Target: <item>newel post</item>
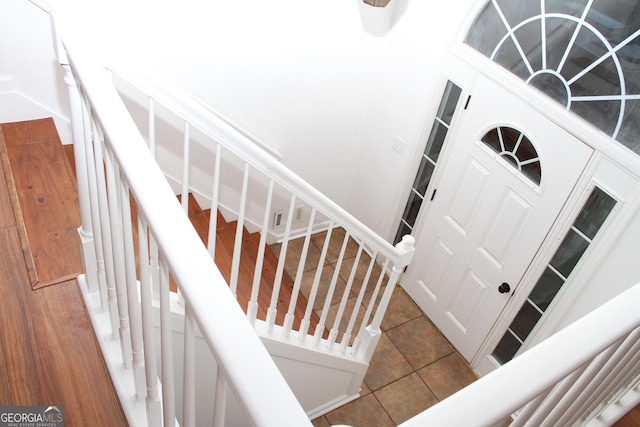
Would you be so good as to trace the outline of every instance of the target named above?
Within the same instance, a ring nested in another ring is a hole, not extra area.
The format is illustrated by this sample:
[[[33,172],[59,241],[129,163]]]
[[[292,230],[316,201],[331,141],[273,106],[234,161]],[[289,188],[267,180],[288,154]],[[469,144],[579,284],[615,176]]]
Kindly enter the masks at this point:
[[[64,80],[68,89],[75,162],[76,176],[80,209],[81,225],[78,229],[83,260],[83,265],[88,285],[90,290],[96,290],[98,282],[98,271],[94,243],[90,204],[89,185],[85,140],[90,133],[90,129],[86,129],[86,124],[81,94],[69,61],[56,28],[56,23],[52,12],[51,20],[55,52],[59,62],[65,73]]]
[[[375,314],[371,324],[366,327],[359,337],[359,344],[356,350],[355,356],[364,361],[369,362],[374,352],[381,335],[380,325],[386,312],[394,290],[399,278],[405,267],[409,265],[415,252],[415,239],[409,235],[405,235],[400,242],[396,245],[396,249],[400,252],[400,257],[396,263],[391,267],[391,273]]]

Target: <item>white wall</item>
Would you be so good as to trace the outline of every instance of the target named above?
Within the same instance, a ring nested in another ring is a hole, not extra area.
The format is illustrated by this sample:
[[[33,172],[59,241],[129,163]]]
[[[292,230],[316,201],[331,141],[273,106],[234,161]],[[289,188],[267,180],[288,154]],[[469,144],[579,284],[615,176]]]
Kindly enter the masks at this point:
[[[53,117],[62,140],[66,143],[71,142],[71,131],[69,121],[66,87],[63,82],[63,73],[56,60],[52,42],[49,15],[43,10],[24,0],[0,0],[0,123],[48,117]]]
[[[357,0],[334,0],[318,1],[284,0],[268,2],[258,0],[158,2],[147,0],[103,2],[84,0],[50,0],[60,10],[70,10],[79,17],[73,20],[85,34],[95,33],[104,49],[135,62],[156,67],[198,98],[246,128],[281,153],[285,164],[368,225],[385,236],[393,236],[398,211],[404,203],[401,193],[413,173],[414,157],[422,148],[420,140],[425,120],[440,80],[439,72],[445,57],[445,47],[453,38],[465,16],[460,14],[477,1],[435,2],[397,0],[395,25],[386,36],[376,36],[364,31]],[[397,135],[407,143],[404,154],[400,155],[390,148]],[[91,14],[100,15],[99,20],[80,19]]]

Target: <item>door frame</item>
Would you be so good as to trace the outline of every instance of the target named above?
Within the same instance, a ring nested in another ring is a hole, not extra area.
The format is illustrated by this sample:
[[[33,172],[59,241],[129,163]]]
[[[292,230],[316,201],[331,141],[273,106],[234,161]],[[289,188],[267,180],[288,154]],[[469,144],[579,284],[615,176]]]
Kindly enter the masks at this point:
[[[445,165],[447,164],[452,150],[451,142],[457,137],[461,123],[464,119],[464,106],[479,74],[499,85],[511,94],[547,118],[550,122],[572,134],[594,150],[594,154],[587,164],[545,238],[530,263],[517,287],[517,291],[512,294],[490,331],[484,339],[470,365],[483,376],[498,366],[487,363],[489,357],[529,295],[582,206],[585,200],[597,162],[600,143],[593,144],[593,139],[586,137],[590,132],[583,132],[585,126],[581,120],[554,103],[536,90],[528,86],[510,73],[464,45],[451,48],[451,52],[441,77],[443,88],[449,79],[462,88],[461,102],[452,120],[449,132],[441,151],[439,160],[425,194],[431,194],[441,181]],[[557,307],[565,305],[569,295],[574,295],[577,291],[573,289],[569,292],[565,289],[557,297],[538,322],[519,351],[524,351],[533,344],[551,335],[560,318]],[[418,215],[414,228],[414,235],[419,236],[425,227],[424,223],[431,205],[431,200],[425,200]],[[436,98],[423,131],[419,149],[424,150],[433,123],[434,109],[438,107],[441,98]],[[580,272],[579,265],[574,272],[577,276]],[[599,253],[604,256],[603,251],[597,250],[592,255]],[[414,171],[418,168],[420,164],[415,164]]]

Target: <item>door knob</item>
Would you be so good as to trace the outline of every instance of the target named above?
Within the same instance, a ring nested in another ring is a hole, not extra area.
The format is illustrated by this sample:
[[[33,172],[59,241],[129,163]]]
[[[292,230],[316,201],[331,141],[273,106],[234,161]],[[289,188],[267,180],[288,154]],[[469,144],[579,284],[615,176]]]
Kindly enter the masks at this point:
[[[504,282],[498,287],[498,291],[501,293],[508,293],[510,290],[510,286],[508,283]]]

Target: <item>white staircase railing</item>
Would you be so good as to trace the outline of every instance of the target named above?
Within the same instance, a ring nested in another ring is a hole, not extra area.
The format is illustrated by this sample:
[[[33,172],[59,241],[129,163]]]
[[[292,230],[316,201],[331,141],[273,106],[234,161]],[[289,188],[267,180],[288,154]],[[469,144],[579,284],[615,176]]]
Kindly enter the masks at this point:
[[[68,27],[54,21],[57,51],[69,89],[82,225],[80,229],[85,271],[80,279],[90,315],[127,415],[132,425],[198,425],[202,396],[196,396],[197,339],[203,338],[217,366],[215,396],[212,400],[214,425],[224,425],[228,397],[234,395],[251,425],[306,426],[310,422],[251,326],[276,337],[322,352],[368,364],[380,336],[381,321],[399,276],[413,256],[413,238],[407,237],[395,248],[287,169],[274,158],[199,103],[167,87],[115,69],[108,70],[77,37],[66,32]],[[162,172],[155,157],[168,133],[158,131],[158,127],[177,122],[182,130],[182,172],[176,180],[170,168]],[[230,215],[237,222],[229,280],[225,280],[216,265],[217,211]],[[124,82],[148,100],[148,133],[146,142],[114,83]],[[212,208],[205,246],[187,216],[192,192]],[[268,241],[279,241],[281,247],[267,305],[261,305],[265,254]],[[191,153],[195,143],[203,144],[213,159],[208,181],[194,181]],[[251,283],[241,282],[247,227],[260,234]],[[308,290],[302,290],[312,238],[322,241],[316,273]],[[321,288],[323,265],[331,256],[335,272],[325,288]],[[235,299],[239,286],[251,288],[245,314]],[[184,314],[184,342],[175,343],[176,313]],[[304,241],[301,254],[286,250],[294,235]],[[331,254],[329,242],[338,235],[341,240],[339,253]],[[280,229],[271,222],[275,211],[283,224]],[[208,186],[210,199],[197,189]],[[140,413],[139,402],[146,402],[145,414]],[[294,258],[294,271],[285,271]],[[120,353],[110,358],[115,344]],[[296,277],[287,283],[287,273]],[[354,383],[356,393],[362,378]]]
[[[436,405],[402,424],[402,427],[435,426],[503,426],[512,418],[510,426],[608,426],[640,402],[640,283],[628,290],[511,361]]]
[[[86,274],[80,278],[86,303],[130,425],[196,425],[195,373],[199,362],[194,357],[195,338],[201,334],[217,364],[216,391],[207,410],[214,417],[214,425],[224,425],[226,400],[234,395],[251,425],[312,425],[234,298],[216,266],[190,223],[113,86],[104,68],[91,61],[91,55],[75,38],[62,36],[58,52],[61,63],[66,70],[73,116],[73,131],[83,222],[81,230]],[[172,330],[172,307],[176,298],[169,292],[170,276],[176,281],[184,298],[185,322],[183,351],[175,352]],[[153,320],[152,286],[158,286],[160,330],[158,339]],[[183,377],[181,406],[177,404],[175,377]],[[184,358],[182,373],[176,373],[175,353]],[[136,202],[138,215],[132,225],[131,199]],[[121,349],[118,356],[112,358],[114,344]]]
[[[139,125],[147,135],[152,152],[160,149],[163,141],[175,145],[179,141],[182,150],[170,163],[182,165],[182,170],[166,170],[165,174],[181,197],[184,210],[188,210],[189,193],[195,194],[199,201],[212,211],[208,235],[205,240],[212,258],[216,257],[217,210],[237,222],[229,285],[235,296],[239,286],[251,287],[251,298],[246,304],[247,317],[254,326],[257,319],[267,323],[260,328],[287,339],[296,338],[300,344],[335,354],[347,355],[368,363],[380,333],[380,324],[399,276],[414,255],[413,238],[409,235],[395,247],[375,233],[329,199],[281,164],[274,154],[259,147],[241,131],[228,123],[164,77],[146,69],[144,77],[128,67],[109,64],[116,85],[134,112],[141,107],[147,111],[138,115]],[[264,252],[268,241],[279,241],[278,263],[268,306],[260,306],[260,291]],[[241,283],[239,276],[246,227],[259,233],[258,253],[251,283]],[[197,177],[198,168],[191,153],[195,148],[204,149],[210,161],[201,167],[210,169]],[[331,256],[334,274],[322,289],[323,266]],[[330,254],[329,242],[336,239],[342,239],[340,253]],[[291,289],[284,293],[282,287],[285,273],[292,277]],[[287,250],[293,237],[302,244],[299,251]],[[295,311],[300,304],[307,307],[301,320]],[[311,254],[311,240],[318,242],[319,253]],[[305,278],[312,283],[309,289],[302,289]],[[286,306],[283,311],[276,304],[284,298]],[[347,263],[346,258],[353,257],[360,262]],[[311,279],[308,269],[314,269],[316,276]],[[156,128],[163,128],[163,139]]]

